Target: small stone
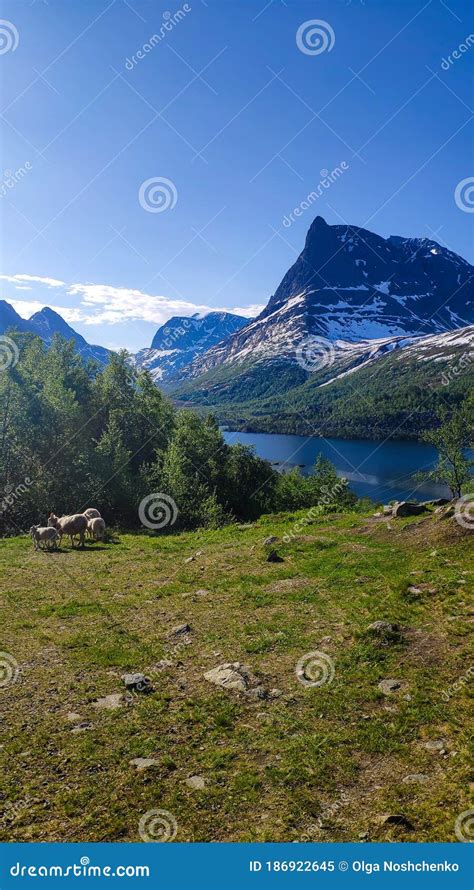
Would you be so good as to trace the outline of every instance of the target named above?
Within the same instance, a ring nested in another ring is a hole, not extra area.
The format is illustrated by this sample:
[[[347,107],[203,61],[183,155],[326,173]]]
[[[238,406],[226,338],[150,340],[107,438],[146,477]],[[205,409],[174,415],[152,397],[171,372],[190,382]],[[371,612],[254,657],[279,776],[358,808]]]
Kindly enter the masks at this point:
[[[444,749],[446,742],[442,739],[436,739],[432,740],[426,741],[424,746],[427,750],[432,751],[440,751]]]
[[[401,681],[395,679],[389,678],[391,679],[385,679],[379,682],[378,687],[386,696],[400,689],[401,685]]]
[[[81,715],[75,712],[68,712],[67,716],[66,714],[66,718],[69,722],[73,722],[81,721],[82,719]]]
[[[410,585],[407,589],[407,592],[413,595],[417,596],[422,594],[422,590],[414,585]]]
[[[195,557],[193,556],[191,556],[187,558],[183,561],[187,564],[190,563],[195,560]]]
[[[92,724],[89,722],[81,722],[81,723],[74,727],[71,731],[72,734],[77,734],[88,730],[92,728]]]
[[[137,771],[142,771],[150,768],[159,765],[159,761],[153,758],[145,758],[140,757],[132,759],[128,762],[132,765],[136,767]]]
[[[113,710],[117,709],[121,707],[123,702],[123,697],[121,693],[113,693],[98,699],[92,703],[93,707],[100,709],[109,710]]]
[[[127,689],[146,694],[153,691],[153,687],[151,683],[151,680],[142,673],[125,673],[121,678],[127,688]]]
[[[259,701],[268,699],[268,693],[263,686],[260,685],[255,687],[248,690],[246,694],[248,698],[254,701]]]
[[[384,639],[393,635],[397,636],[400,632],[400,625],[398,624],[389,622],[385,620],[377,620],[368,626],[367,631],[369,631],[375,636]]]
[[[429,782],[429,776],[424,774],[409,774],[402,779],[403,783],[408,784],[424,784]]]
[[[198,775],[194,775],[189,777],[185,780],[188,787],[194,790],[201,790],[205,788],[206,783],[204,778]]]
[[[233,689],[244,693],[250,686],[252,676],[249,671],[248,667],[238,662],[233,663],[225,663],[205,673],[203,678],[214,684],[227,689]]]
[[[363,840],[367,838],[368,837],[368,833],[367,831],[363,831],[358,834],[359,839]]]
[[[269,697],[273,699],[281,697],[283,695],[283,691],[278,688],[272,688],[269,693]]]
[[[402,814],[390,814],[380,817],[381,824],[387,825],[388,824],[392,824],[400,826],[413,831],[414,827],[410,821]]]
[[[285,560],[280,556],[279,556],[275,550],[271,550],[268,555],[267,557],[267,561],[273,563],[281,563]]]
[[[164,670],[168,668],[173,666],[173,662],[171,660],[167,659],[161,659],[155,666],[157,670]]]
[[[267,537],[263,542],[264,546],[269,546],[274,543],[278,540],[277,536],[272,535],[272,536]]]
[[[179,636],[187,634],[191,632],[191,627],[189,624],[185,623],[180,625],[176,626],[172,629],[172,634],[176,636]]]

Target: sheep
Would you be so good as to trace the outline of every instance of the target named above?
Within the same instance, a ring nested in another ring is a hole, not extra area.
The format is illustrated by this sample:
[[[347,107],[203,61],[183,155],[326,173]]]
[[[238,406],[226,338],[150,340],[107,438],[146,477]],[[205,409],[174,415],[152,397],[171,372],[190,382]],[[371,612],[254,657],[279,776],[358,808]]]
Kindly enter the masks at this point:
[[[39,551],[41,542],[43,542],[43,549],[52,549],[56,544],[60,536],[56,528],[48,526],[47,527],[35,526],[33,525],[30,529],[29,533],[33,540],[35,549]]]
[[[101,518],[101,515],[99,511],[95,508],[87,508],[87,509],[83,511],[83,515],[85,515],[88,520],[90,519],[97,518]]]
[[[100,517],[95,517],[88,520],[87,527],[90,537],[96,541],[103,540],[105,532],[106,525],[104,520]]]
[[[63,534],[69,535],[71,541],[71,546],[74,547],[74,536],[79,534],[80,542],[80,546],[84,547],[85,534],[87,527],[87,517],[83,514],[76,514],[65,516],[59,518],[55,514],[51,513],[48,519],[48,526],[56,528],[61,539]]]

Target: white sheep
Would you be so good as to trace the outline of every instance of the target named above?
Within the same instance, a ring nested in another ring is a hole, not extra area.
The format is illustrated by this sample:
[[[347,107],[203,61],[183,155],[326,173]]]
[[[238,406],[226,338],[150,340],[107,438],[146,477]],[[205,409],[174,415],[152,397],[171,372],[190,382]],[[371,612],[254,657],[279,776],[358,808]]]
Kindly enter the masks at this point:
[[[87,528],[89,533],[90,537],[96,541],[104,539],[105,529],[106,528],[105,521],[100,517],[95,517],[88,520]]]
[[[90,519],[97,518],[101,518],[101,515],[99,511],[95,508],[88,508],[82,512],[85,515],[88,520]]]
[[[43,549],[52,549],[56,544],[59,538],[59,534],[56,528],[48,526],[46,527],[36,526],[32,526],[29,533],[33,540],[35,548],[35,550],[39,550],[41,546],[41,541],[43,544]]]
[[[74,547],[74,536],[79,534],[80,542],[80,546],[84,548],[85,533],[87,529],[87,517],[83,514],[76,514],[65,516],[59,518],[52,512],[48,518],[48,526],[56,528],[60,537],[64,534],[68,535],[71,540],[71,546]]]

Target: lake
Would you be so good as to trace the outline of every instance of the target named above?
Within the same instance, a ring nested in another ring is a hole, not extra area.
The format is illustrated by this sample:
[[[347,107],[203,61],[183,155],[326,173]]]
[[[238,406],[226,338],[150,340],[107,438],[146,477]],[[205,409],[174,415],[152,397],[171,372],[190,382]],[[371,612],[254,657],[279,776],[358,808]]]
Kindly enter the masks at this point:
[[[386,503],[391,500],[426,500],[431,498],[449,496],[449,488],[433,482],[421,483],[413,477],[417,472],[429,469],[436,461],[437,453],[435,448],[427,444],[408,441],[393,441],[379,442],[368,440],[348,440],[273,434],[232,432],[224,431],[224,439],[230,444],[238,442],[254,446],[257,454],[275,464],[277,469],[287,469],[300,465],[302,474],[310,474],[319,453],[330,459],[340,475],[347,478],[353,491],[360,496],[367,496],[380,503]]]

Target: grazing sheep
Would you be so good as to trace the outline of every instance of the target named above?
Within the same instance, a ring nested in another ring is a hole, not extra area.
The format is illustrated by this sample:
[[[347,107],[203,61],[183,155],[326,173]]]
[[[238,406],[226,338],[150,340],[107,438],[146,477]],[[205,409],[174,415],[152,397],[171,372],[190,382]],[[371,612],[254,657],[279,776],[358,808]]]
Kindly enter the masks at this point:
[[[105,521],[100,517],[95,517],[88,520],[87,527],[90,537],[96,541],[104,539],[105,529],[106,528]]]
[[[36,551],[41,548],[41,542],[43,542],[43,549],[52,549],[56,544],[59,538],[59,534],[56,528],[48,526],[47,527],[35,526],[31,526],[29,533],[33,540]]]
[[[80,546],[84,547],[85,534],[88,520],[84,514],[75,514],[58,518],[55,514],[51,513],[48,519],[48,526],[56,528],[61,539],[63,534],[69,535],[71,541],[71,546],[74,547],[74,536],[79,534],[80,542]]]
[[[85,515],[89,521],[89,519],[97,518],[101,518],[101,515],[99,511],[95,508],[87,508],[87,509],[83,511],[83,515]]]

